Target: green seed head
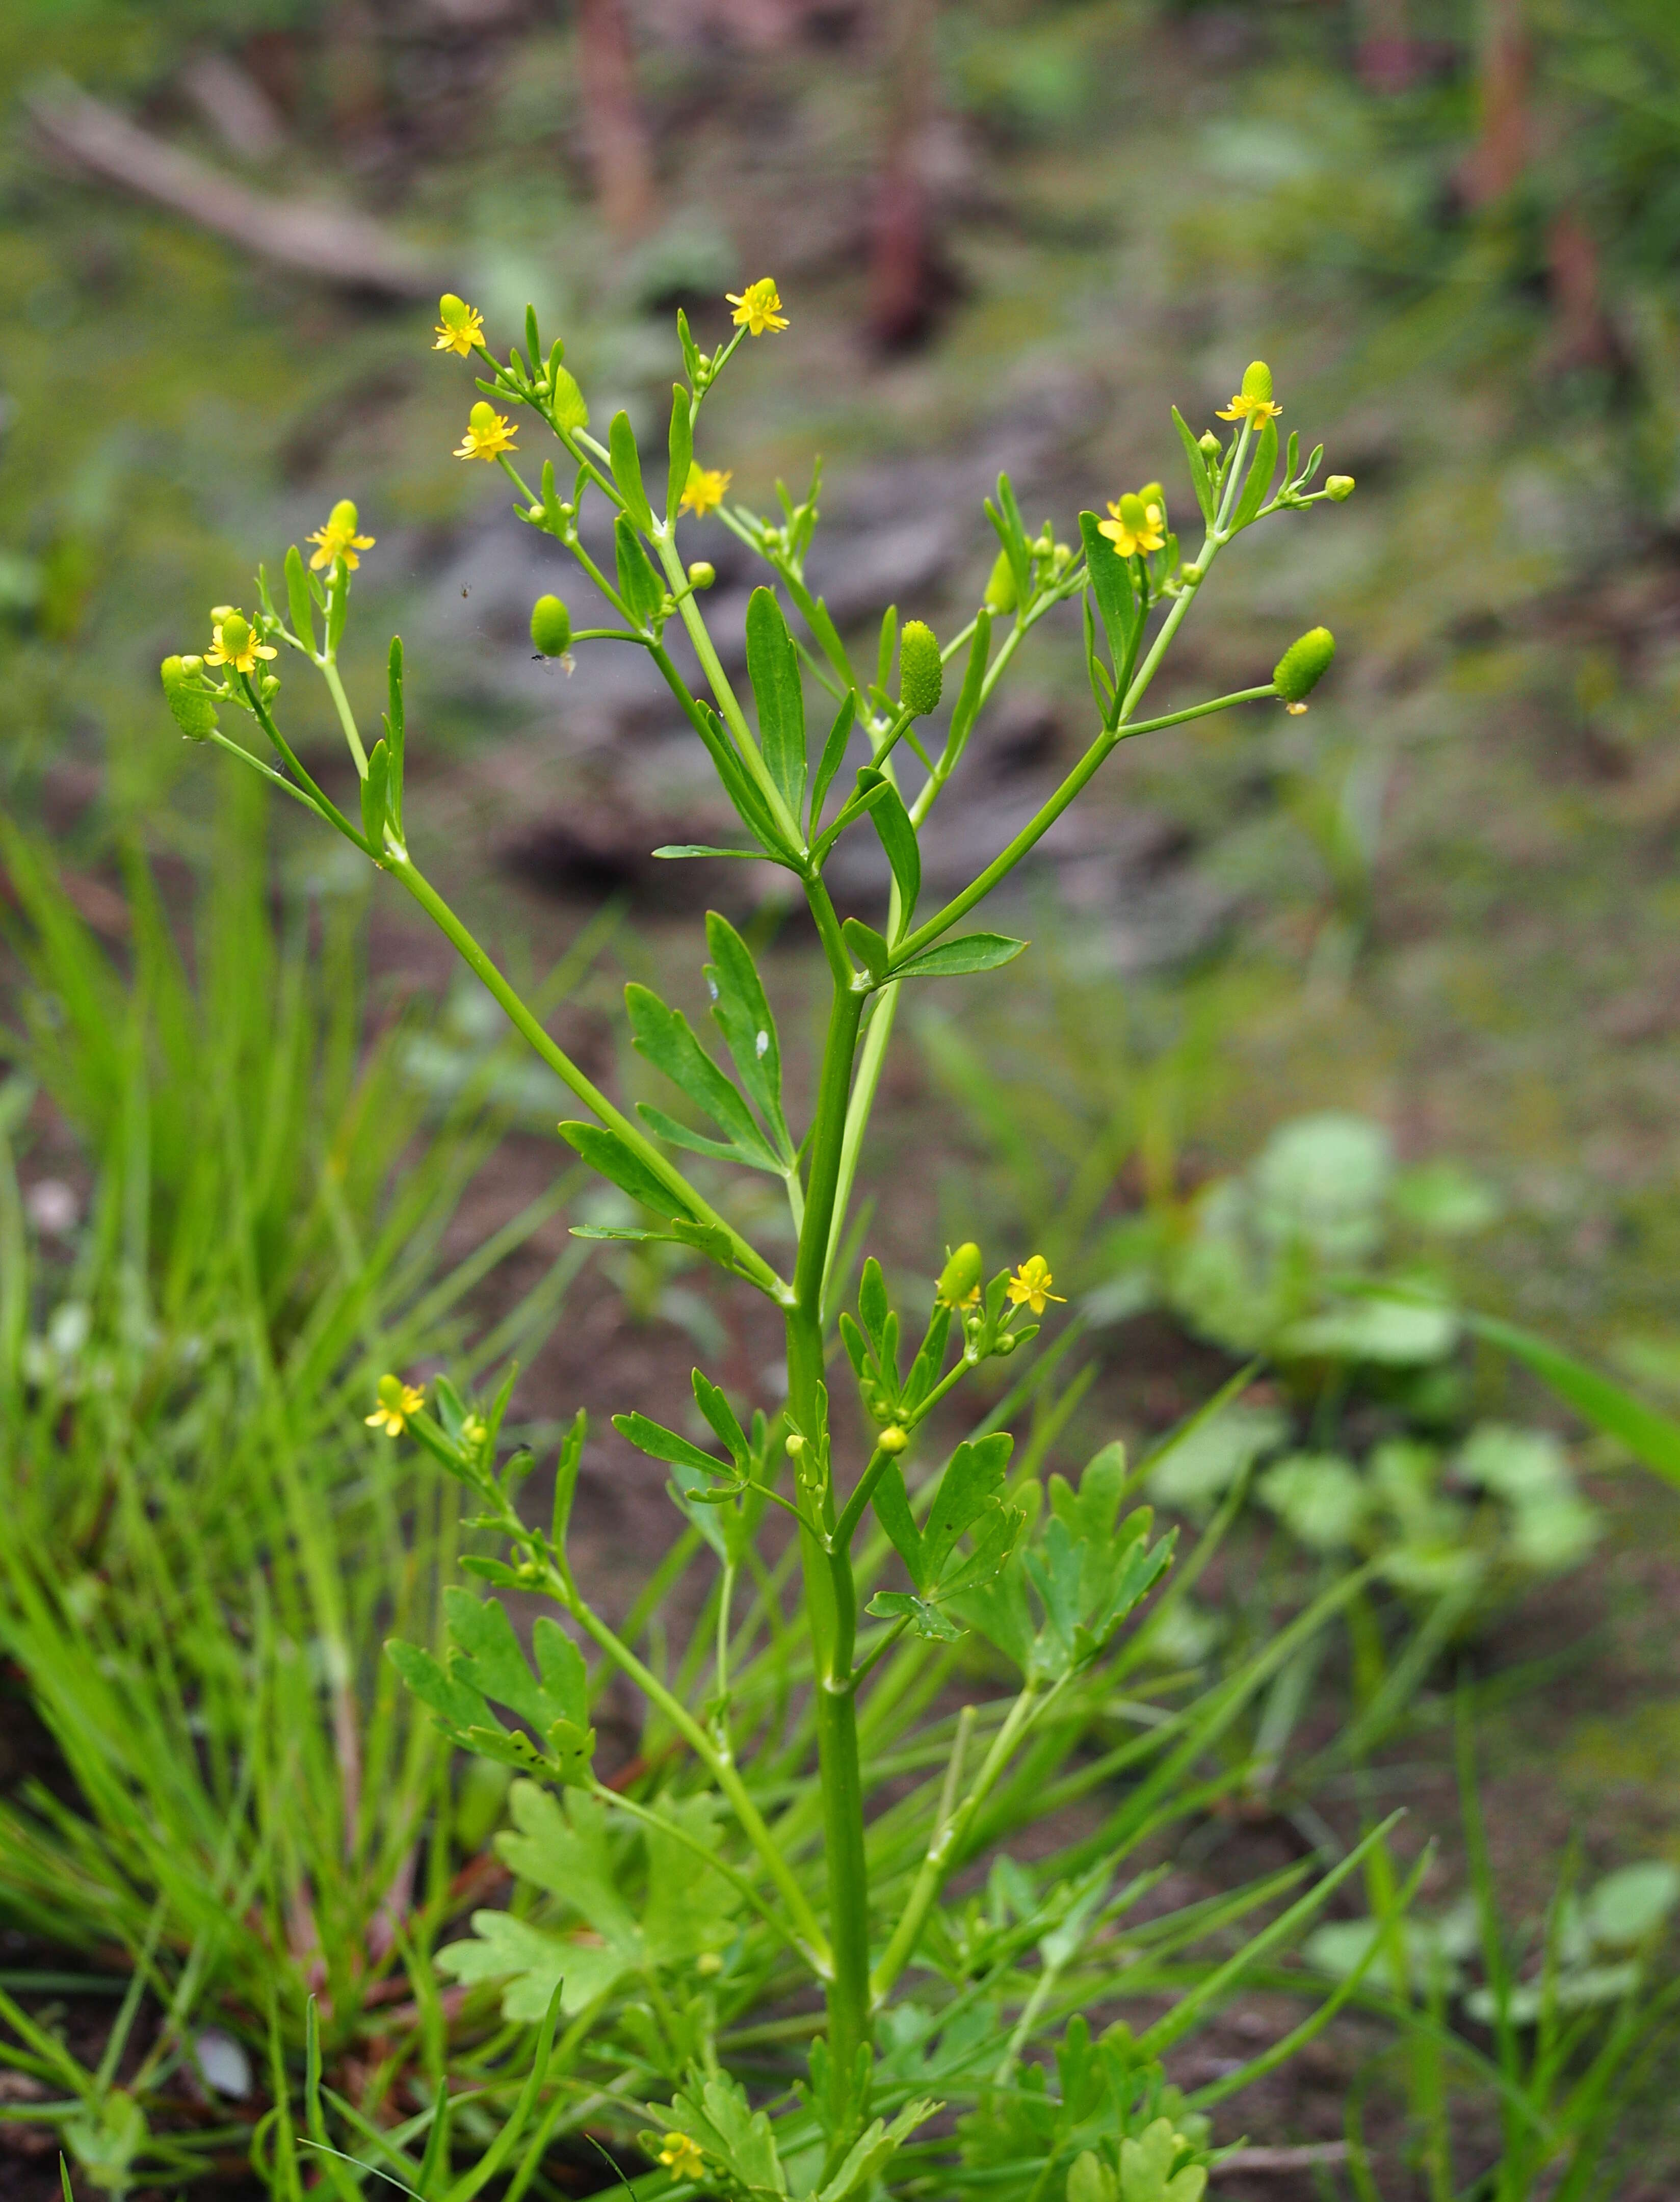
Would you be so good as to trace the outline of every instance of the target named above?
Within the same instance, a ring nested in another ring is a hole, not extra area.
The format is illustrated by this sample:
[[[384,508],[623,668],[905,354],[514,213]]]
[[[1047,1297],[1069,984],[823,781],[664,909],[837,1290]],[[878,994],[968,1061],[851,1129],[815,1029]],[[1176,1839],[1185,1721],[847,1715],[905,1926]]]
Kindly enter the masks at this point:
[[[533,643],[539,654],[551,658],[563,656],[570,645],[571,633],[569,615],[566,605],[554,594],[546,594],[538,599],[531,614],[530,632]]]
[[[207,739],[218,723],[214,700],[193,684],[192,674],[203,661],[196,661],[191,671],[180,656],[172,656],[163,660],[159,671],[169,709],[184,736],[195,740]]]
[[[1334,638],[1327,628],[1319,627],[1307,632],[1291,645],[1274,668],[1273,680],[1278,695],[1290,704],[1300,703],[1318,682],[1333,662],[1335,648]]]
[[[942,669],[938,641],[932,629],[923,621],[907,621],[901,633],[899,646],[900,698],[903,706],[916,718],[928,715],[940,704],[942,684]]]
[[[251,632],[250,625],[242,614],[235,610],[227,614],[221,622],[221,639],[224,649],[230,657],[238,656],[244,651],[250,639]]]
[[[328,529],[335,533],[341,531],[346,534],[354,534],[358,524],[358,514],[356,503],[348,498],[337,501],[329,515]]]
[[[1263,402],[1270,402],[1273,396],[1273,377],[1269,364],[1258,360],[1250,363],[1245,371],[1241,386],[1241,394],[1246,397]]]
[[[965,1242],[951,1253],[937,1284],[937,1299],[944,1305],[955,1309],[967,1305],[976,1294],[980,1282],[982,1265],[981,1250],[976,1242]]]

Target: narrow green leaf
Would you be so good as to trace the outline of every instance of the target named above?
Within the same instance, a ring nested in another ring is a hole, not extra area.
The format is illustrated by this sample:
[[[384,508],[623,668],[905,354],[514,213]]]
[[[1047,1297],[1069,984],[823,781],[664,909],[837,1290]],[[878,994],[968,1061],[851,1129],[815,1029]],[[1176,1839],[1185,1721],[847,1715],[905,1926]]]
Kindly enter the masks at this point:
[[[923,1559],[922,1538],[912,1515],[901,1469],[896,1461],[890,1462],[875,1486],[872,1504],[877,1519],[899,1557],[919,1593],[928,1587],[927,1571]]]
[[[696,1368],[690,1374],[694,1397],[702,1414],[728,1451],[737,1468],[744,1472],[749,1464],[752,1452],[746,1436],[723,1392]]]
[[[877,984],[885,980],[890,952],[886,940],[881,935],[854,916],[842,921],[841,931],[844,942]]]
[[[627,412],[621,409],[613,418],[609,427],[609,454],[613,479],[625,501],[626,509],[631,520],[643,531],[651,531],[652,514],[643,485],[640,460],[634,433]]]
[[[1024,941],[994,933],[984,933],[959,936],[938,943],[891,970],[893,979],[958,976],[999,969],[1014,960],[1029,945]]]
[[[1232,534],[1252,522],[1267,498],[1276,464],[1278,439],[1275,421],[1267,420],[1259,435],[1253,460],[1229,524]]]
[[[783,1112],[779,1037],[775,1018],[750,951],[734,927],[721,914],[707,912],[706,935],[711,958],[704,973],[712,996],[712,1016],[721,1030],[743,1089],[759,1113],[784,1163],[791,1167],[795,1152]]]
[[[726,848],[705,845],[664,845],[650,852],[654,858],[670,860],[702,857],[721,857],[758,862],[763,860],[763,851],[758,849]]]
[[[884,695],[888,690],[897,641],[898,616],[896,605],[889,605],[882,614],[878,647],[877,686]]]
[[[877,1364],[884,1375],[887,1369],[887,1328],[892,1310],[881,1264],[873,1255],[865,1261],[859,1281],[858,1311],[864,1330]]]
[[[561,1134],[587,1164],[639,1202],[663,1217],[692,1212],[687,1202],[668,1186],[618,1133],[604,1126],[566,1121],[558,1126]]]
[[[382,739],[376,743],[368,760],[368,769],[360,786],[362,816],[364,832],[370,848],[376,857],[383,857],[385,848],[385,832],[390,753],[386,742]]]
[[[572,373],[557,361],[551,359],[551,410],[554,424],[562,433],[572,433],[587,426],[589,416],[587,406],[579,385]]]
[[[1213,488],[1205,458],[1194,434],[1176,406],[1172,409],[1172,418],[1183,447],[1194,493],[1205,523],[1211,527],[1214,520],[1216,509]]]
[[[693,420],[689,392],[681,384],[674,385],[669,435],[669,459],[667,518],[675,517],[693,459]]]
[[[798,655],[787,623],[773,591],[762,586],[752,591],[745,622],[748,673],[757,709],[761,745],[769,770],[793,817],[803,815],[807,770],[805,709]]]
[[[387,809],[400,839],[403,832],[403,810],[405,719],[404,689],[404,649],[400,636],[392,637],[387,660],[387,708],[385,722],[390,759],[387,788]]]
[[[976,616],[962,687],[953,712],[944,754],[944,768],[947,774],[957,764],[978,713],[989,658],[992,619],[990,611],[982,608]]]
[[[286,552],[284,568],[293,633],[313,652],[317,649],[313,621],[313,608],[305,570],[299,549],[294,544]]]
[[[921,858],[917,833],[896,786],[886,781],[868,812],[886,853],[899,891],[899,907],[894,938],[902,938],[911,927],[921,886]],[[883,776],[865,767],[858,774],[859,792],[881,784]]]
[[[1122,680],[1144,615],[1138,597],[1130,561],[1122,557],[1113,542],[1100,533],[1098,515],[1088,511],[1080,514],[1080,527],[1092,590],[1112,656],[1117,682]]]
[[[742,821],[763,851],[775,861],[792,864],[797,862],[793,851],[787,850],[758,790],[746,772],[720,721],[707,704],[699,705],[699,727],[720,780]]]
[[[848,689],[826,738],[811,789],[809,827],[811,839],[816,838],[825,798],[844,760],[856,717],[856,692]]]
[[[657,624],[664,600],[665,590],[629,520],[621,513],[615,521],[614,533],[618,592],[638,625],[648,628]]]
[[[1541,1337],[1502,1320],[1471,1313],[1463,1318],[1471,1331],[1518,1359],[1585,1420],[1624,1445],[1642,1463],[1680,1487],[1680,1425],[1635,1397],[1612,1380],[1568,1355]]]

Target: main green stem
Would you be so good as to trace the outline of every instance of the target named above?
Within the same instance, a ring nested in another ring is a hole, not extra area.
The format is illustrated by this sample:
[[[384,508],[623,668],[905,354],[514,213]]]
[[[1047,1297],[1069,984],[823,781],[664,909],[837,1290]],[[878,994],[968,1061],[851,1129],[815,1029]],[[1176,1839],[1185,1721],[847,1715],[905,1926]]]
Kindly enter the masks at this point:
[[[840,2115],[848,2110],[858,2055],[870,2034],[868,1891],[854,1675],[856,1594],[849,1554],[835,1534],[838,1519],[830,1472],[818,1496],[822,1531],[801,1527],[801,1556],[814,1652],[815,1712],[829,1900],[828,1936],[834,1971],[827,1987],[828,2040]],[[864,995],[848,984],[836,983],[824,1051],[794,1284],[794,1302],[786,1318],[791,1417],[806,1436],[805,1460],[814,1452],[825,1418],[819,1397],[824,1384],[822,1286],[840,1174],[846,1115]]]

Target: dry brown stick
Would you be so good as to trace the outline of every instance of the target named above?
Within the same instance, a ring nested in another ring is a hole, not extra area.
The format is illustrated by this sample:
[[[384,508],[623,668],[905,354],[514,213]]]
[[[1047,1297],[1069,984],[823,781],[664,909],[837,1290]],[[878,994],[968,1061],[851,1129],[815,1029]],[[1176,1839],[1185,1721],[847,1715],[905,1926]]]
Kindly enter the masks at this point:
[[[31,119],[48,147],[76,166],[165,208],[268,261],[337,286],[402,297],[427,297],[439,288],[439,273],[421,256],[370,218],[350,210],[274,198],[256,193],[195,157],[162,142],[68,81],[30,101]]]
[[[1297,2146],[1244,2147],[1235,2151],[1213,2169],[1216,2177],[1221,2171],[1283,2174],[1318,2165],[1345,2162],[1349,2155],[1348,2143],[1342,2140]]]

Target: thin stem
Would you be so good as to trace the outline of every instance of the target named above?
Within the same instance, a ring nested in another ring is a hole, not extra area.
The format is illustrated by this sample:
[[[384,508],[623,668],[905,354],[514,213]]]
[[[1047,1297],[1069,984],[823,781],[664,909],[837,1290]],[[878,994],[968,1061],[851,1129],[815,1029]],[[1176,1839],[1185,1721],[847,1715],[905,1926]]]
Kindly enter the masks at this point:
[[[332,698],[359,777],[365,780],[368,774],[368,763],[350,704],[333,657],[328,656],[319,661],[322,675]]]
[[[722,1216],[718,1216],[629,1119],[615,1107],[554,1041],[459,918],[404,854],[390,857],[389,867],[450,940],[535,1051],[601,1122],[616,1133],[673,1195],[682,1210],[728,1233],[736,1270],[784,1307],[792,1302],[793,1292],[764,1260]]]

